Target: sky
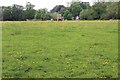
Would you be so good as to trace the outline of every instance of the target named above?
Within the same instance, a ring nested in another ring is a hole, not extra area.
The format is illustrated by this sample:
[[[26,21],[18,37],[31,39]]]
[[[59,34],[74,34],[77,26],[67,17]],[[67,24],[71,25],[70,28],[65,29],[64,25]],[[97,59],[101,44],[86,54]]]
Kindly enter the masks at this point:
[[[46,8],[48,9],[48,12],[50,10],[57,5],[62,5],[67,6],[67,2],[71,2],[73,0],[0,0],[0,6],[12,6],[12,4],[16,4],[21,5],[25,7],[27,1],[28,2],[29,2],[35,5],[35,9]],[[79,0],[85,2],[90,2],[92,5],[92,1],[94,1],[95,0]]]

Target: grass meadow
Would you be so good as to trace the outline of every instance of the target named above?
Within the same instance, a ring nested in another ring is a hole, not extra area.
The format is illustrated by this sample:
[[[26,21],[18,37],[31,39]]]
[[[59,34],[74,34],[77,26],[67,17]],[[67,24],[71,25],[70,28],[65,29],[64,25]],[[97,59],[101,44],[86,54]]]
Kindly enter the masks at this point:
[[[14,22],[5,21],[7,22],[2,22],[2,73],[2,77],[5,78],[112,78],[117,78],[118,76],[118,25],[118,21],[59,21],[61,22],[53,21],[34,21],[22,22],[18,21]]]

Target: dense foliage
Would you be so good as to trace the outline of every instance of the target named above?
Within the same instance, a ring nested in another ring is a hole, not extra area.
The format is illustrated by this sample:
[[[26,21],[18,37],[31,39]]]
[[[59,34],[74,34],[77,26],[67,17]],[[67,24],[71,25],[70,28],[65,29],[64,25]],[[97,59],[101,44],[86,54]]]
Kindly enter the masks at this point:
[[[98,2],[94,3],[91,7],[90,5],[85,3],[86,2],[72,2],[70,6],[71,7],[66,7],[62,5],[56,5],[50,12],[45,8],[37,10],[34,9],[35,5],[34,5],[29,2],[27,2],[26,7],[24,7],[20,5],[15,4],[12,6],[2,6],[3,14],[3,19],[4,21],[9,20],[14,21],[18,21],[30,19],[47,20],[53,19],[57,19],[58,15],[58,14],[62,14],[60,15],[66,20],[73,20],[77,18],[75,17],[80,17],[80,19],[85,20],[103,20],[116,19],[120,19],[120,15],[118,15],[119,13],[118,6],[120,2]]]

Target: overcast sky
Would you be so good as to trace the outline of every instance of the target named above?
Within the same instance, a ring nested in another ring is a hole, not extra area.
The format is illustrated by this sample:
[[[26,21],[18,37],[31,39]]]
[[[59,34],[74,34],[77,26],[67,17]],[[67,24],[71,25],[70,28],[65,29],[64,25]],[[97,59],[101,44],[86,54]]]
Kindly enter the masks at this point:
[[[0,6],[11,6],[13,4],[18,4],[24,6],[26,5],[26,2],[30,2],[35,5],[35,9],[46,8],[49,10],[50,10],[56,5],[62,5],[67,6],[67,2],[71,2],[73,0],[0,0]],[[93,0],[81,0],[81,1],[93,3],[91,2],[95,0]]]

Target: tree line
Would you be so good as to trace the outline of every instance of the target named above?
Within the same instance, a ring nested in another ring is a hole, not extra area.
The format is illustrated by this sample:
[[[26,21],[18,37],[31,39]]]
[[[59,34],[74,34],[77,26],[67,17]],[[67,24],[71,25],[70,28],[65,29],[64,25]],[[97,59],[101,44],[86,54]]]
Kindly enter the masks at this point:
[[[78,1],[76,2],[71,2],[70,6],[69,7],[65,7],[64,5],[59,6],[55,6],[51,11],[49,11],[45,8],[36,10],[34,9],[35,5],[34,5],[29,2],[28,1],[25,7],[24,7],[21,5],[14,4],[11,6],[2,6],[3,18],[4,21],[24,21],[28,19],[31,20],[31,19],[46,20],[56,19],[58,16],[58,14],[62,14],[61,15],[64,19],[65,20],[75,20],[76,17],[79,17],[79,19],[84,20],[103,20],[116,19],[120,19],[120,17],[119,10],[120,12],[119,4],[120,2],[98,2],[94,3],[91,7],[90,4],[84,2],[80,2]]]

